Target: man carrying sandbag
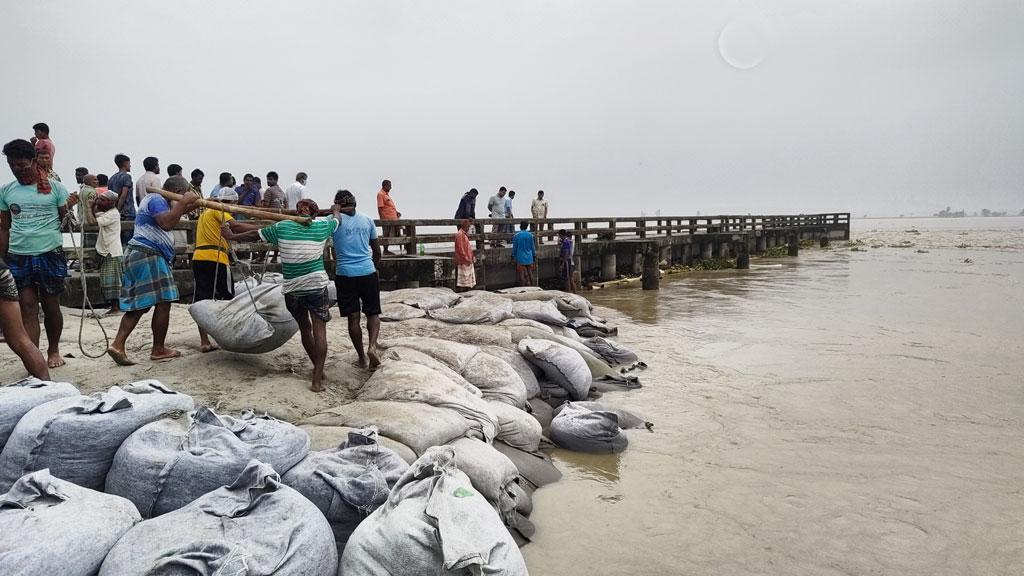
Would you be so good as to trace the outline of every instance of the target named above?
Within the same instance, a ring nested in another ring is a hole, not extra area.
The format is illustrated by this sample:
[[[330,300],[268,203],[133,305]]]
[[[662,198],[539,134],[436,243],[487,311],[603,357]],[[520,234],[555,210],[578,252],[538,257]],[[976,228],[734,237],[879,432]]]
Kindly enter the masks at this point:
[[[357,365],[374,370],[381,364],[377,352],[381,310],[379,280],[376,266],[380,263],[381,253],[375,225],[372,219],[356,211],[356,200],[353,194],[345,189],[336,193],[333,209],[334,216],[340,223],[332,238],[337,256],[335,283],[340,314],[348,318],[348,331],[358,358]],[[366,315],[369,343],[364,354],[360,322],[360,311]]]
[[[232,214],[224,211],[208,209],[201,214],[196,226],[196,245],[192,259],[192,269],[194,277],[194,302],[209,300],[230,300],[235,296],[230,280],[229,261],[228,256],[229,246],[221,234],[221,227],[227,222],[233,220]],[[200,351],[204,353],[219,349],[217,345],[211,343],[209,335],[203,328],[198,327],[201,342]],[[234,204],[238,199],[237,192],[229,188],[222,191],[218,199],[222,204]]]
[[[326,324],[330,319],[329,300],[327,289],[329,278],[324,267],[323,254],[325,244],[338,227],[338,220],[333,218],[314,220],[307,225],[288,220],[264,227],[231,220],[222,227],[223,237],[229,241],[242,242],[262,241],[278,246],[284,279],[283,288],[286,306],[299,326],[303,347],[313,363],[312,383],[311,388],[314,392],[323,391],[323,375],[327,352]],[[313,217],[319,213],[319,208],[313,200],[301,199],[296,206],[296,213],[300,216]]]

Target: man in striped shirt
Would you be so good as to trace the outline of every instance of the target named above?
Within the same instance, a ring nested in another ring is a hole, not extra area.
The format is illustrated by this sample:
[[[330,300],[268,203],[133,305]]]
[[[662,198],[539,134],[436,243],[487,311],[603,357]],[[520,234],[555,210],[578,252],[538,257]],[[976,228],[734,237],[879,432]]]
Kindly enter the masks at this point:
[[[311,389],[316,392],[323,391],[324,368],[327,352],[326,324],[330,319],[329,301],[327,290],[329,278],[324,267],[323,253],[326,242],[338,227],[338,220],[331,218],[314,220],[307,226],[293,221],[282,221],[266,227],[243,223],[233,220],[227,222],[222,229],[223,237],[229,241],[244,242],[262,241],[278,246],[284,279],[283,288],[286,306],[295,319],[300,329],[302,344],[313,364],[312,382]],[[318,215],[319,209],[315,202],[309,199],[302,199],[295,208],[298,215],[312,217]]]

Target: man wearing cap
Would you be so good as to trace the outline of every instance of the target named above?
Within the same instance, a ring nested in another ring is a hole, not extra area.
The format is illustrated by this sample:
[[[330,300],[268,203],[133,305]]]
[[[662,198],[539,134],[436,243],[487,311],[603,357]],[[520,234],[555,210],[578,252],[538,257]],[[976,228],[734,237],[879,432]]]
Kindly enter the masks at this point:
[[[380,327],[381,310],[379,280],[376,267],[382,257],[374,221],[364,214],[356,212],[356,200],[353,194],[345,189],[336,194],[333,209],[334,216],[340,223],[332,238],[336,254],[336,276],[335,280],[340,315],[348,318],[348,332],[358,358],[357,365],[374,370],[381,364],[377,354],[377,343]],[[360,311],[367,316],[368,345],[364,354],[360,319]]]
[[[111,190],[107,190],[97,196],[87,215],[91,213],[91,217],[98,227],[98,232],[95,248],[102,294],[109,307],[107,314],[116,314],[119,310],[118,304],[121,285],[123,249],[121,242],[121,217],[117,208],[118,194]]]

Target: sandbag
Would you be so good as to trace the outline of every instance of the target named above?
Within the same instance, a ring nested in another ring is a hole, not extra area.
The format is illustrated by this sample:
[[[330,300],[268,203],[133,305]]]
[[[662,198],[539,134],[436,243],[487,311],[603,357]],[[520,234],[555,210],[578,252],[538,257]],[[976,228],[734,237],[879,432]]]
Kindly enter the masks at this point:
[[[141,427],[128,437],[115,454],[105,485],[105,492],[128,498],[145,518],[161,515],[183,507],[203,495],[233,482],[251,460],[256,459],[269,465],[281,473],[286,472],[308,453],[310,440],[306,432],[289,423],[266,417],[254,417],[251,412],[245,412],[242,418],[219,416],[207,407],[200,407],[191,418],[165,418]]]
[[[592,381],[607,381],[610,385],[605,389],[633,389],[641,387],[639,380],[636,376],[626,375],[615,369],[597,355],[581,341],[577,341],[558,334],[550,334],[528,327],[516,327],[511,329],[513,341],[518,342],[530,338],[551,341],[573,349],[583,358],[590,372]]]
[[[538,375],[543,375],[543,371],[536,367],[522,356],[518,351],[516,346],[505,347],[491,346],[482,347],[482,351],[495,356],[503,360],[512,367],[522,380],[525,387],[528,399],[540,395],[540,387],[538,379]]]
[[[412,319],[425,317],[426,313],[424,309],[397,302],[395,303],[382,304],[381,309],[380,319],[385,322],[398,321],[404,321]]]
[[[617,328],[611,327],[604,323],[588,317],[577,317],[569,319],[567,325],[582,336],[590,337],[616,335],[618,331]]]
[[[512,307],[515,318],[535,320],[546,325],[557,326],[565,326],[569,323],[569,319],[559,311],[556,305],[551,301],[524,301],[520,302],[513,302]]]
[[[0,387],[0,450],[1,452],[8,439],[21,417],[34,407],[56,399],[79,395],[78,389],[70,383],[62,382],[43,381],[33,377],[28,377]]]
[[[530,452],[538,450],[542,434],[542,425],[539,421],[525,411],[500,401],[489,401],[490,408],[498,418],[499,428],[496,438],[514,447]]]
[[[511,344],[511,333],[503,325],[501,330],[489,325],[461,324],[454,324],[428,318],[415,318],[395,324],[391,324],[384,327],[386,338],[405,337],[425,337],[451,341],[476,346],[490,345],[507,346]]]
[[[360,429],[347,426],[331,426],[304,424],[299,427],[307,432],[311,439],[311,450],[319,451],[337,448],[342,443],[347,441],[349,433],[359,431]],[[418,457],[412,449],[398,441],[388,437],[378,434],[376,440],[379,445],[394,452],[407,463],[412,463]]]
[[[476,574],[511,576],[527,576],[525,562],[518,548],[491,505],[474,489],[467,476],[454,466],[454,450],[450,447],[430,449],[409,468],[392,490],[387,501],[356,528],[348,542],[341,559],[340,572],[346,576],[388,576],[403,574],[450,576]]]
[[[414,349],[398,346],[394,346],[386,350],[380,357],[382,361],[399,360],[416,363],[436,371],[456,384],[464,388],[476,397],[482,396],[481,391],[469,382],[460,374],[452,369],[442,362],[429,355]]]
[[[472,299],[463,302],[452,308],[428,310],[428,317],[438,320],[455,324],[486,324],[493,325],[510,318],[514,317],[512,302],[505,300],[500,302],[488,301],[482,302]]]
[[[447,408],[439,408],[428,404],[394,401],[375,401],[371,402],[355,402],[331,408],[302,422],[309,425],[344,426],[362,428],[373,425],[377,427],[381,434],[398,441],[407,446],[418,455],[422,455],[429,447],[445,444],[468,433],[470,423],[457,412]]]
[[[539,291],[531,291],[514,294],[509,294],[505,296],[513,301],[552,301],[563,314],[568,317],[592,317],[593,306],[587,299],[577,294],[555,290],[543,290]]]
[[[550,458],[542,452],[527,452],[510,446],[500,441],[495,441],[492,446],[511,460],[516,467],[521,477],[529,482],[532,486],[537,488],[554,483],[562,478],[562,474],[554,465]]]
[[[524,408],[528,396],[526,386],[522,379],[513,367],[499,357],[481,351],[470,360],[461,372],[465,379],[481,390],[484,398],[490,400],[497,400],[508,403],[519,408]]]
[[[404,337],[381,341],[379,345],[383,349],[394,347],[401,347],[413,349],[426,354],[442,362],[457,372],[460,372],[470,359],[480,351],[479,347],[428,337]]]
[[[25,475],[17,480],[7,493],[0,495],[0,573],[13,576],[91,576],[97,572],[109,551],[125,533],[141,519],[134,506],[125,499],[84,488],[51,476],[47,469]]]
[[[386,400],[421,403],[442,408],[452,409],[464,417],[469,425],[469,430],[489,443],[497,433],[497,418],[490,409],[487,403],[432,369],[415,363],[396,360],[392,360],[382,364],[367,381],[358,392],[357,399],[361,401]]]
[[[331,526],[336,542],[345,543],[352,532],[363,519],[385,502],[391,489],[408,468],[408,464],[394,452],[377,443],[378,436],[375,427],[350,432],[347,440],[332,449],[311,453],[281,478],[283,483],[295,489],[313,503],[323,514]]]
[[[530,415],[533,418],[541,425],[541,430],[543,435],[549,434],[550,425],[554,415],[552,406],[541,399],[536,398],[529,401]]]
[[[639,361],[638,355],[614,341],[601,337],[591,337],[583,340],[583,344],[589,348],[602,359],[612,365],[623,365],[632,364]]]
[[[472,438],[461,438],[449,444],[455,451],[455,466],[468,476],[474,488],[496,508],[503,520],[516,506],[516,492],[508,485],[515,482],[518,472],[512,461],[488,444]]]
[[[284,277],[282,273],[270,272],[265,272],[258,279],[251,276],[245,277],[233,284],[234,292],[237,294],[249,288],[253,288],[262,284],[275,284],[284,285]]]
[[[189,396],[175,392],[153,379],[121,387],[113,386],[106,392],[61,398],[33,408],[21,418],[0,455],[0,490],[8,490],[15,480],[27,473],[49,467],[51,475],[90,489],[102,490],[114,455],[124,440],[137,429],[173,411],[187,411],[193,409],[193,399]]]
[[[628,440],[618,423],[618,417],[614,412],[588,409],[571,402],[564,405],[551,423],[551,439],[556,445],[569,450],[592,453],[619,453],[627,447]]]
[[[282,285],[266,283],[237,291],[232,300],[203,300],[189,305],[189,312],[198,326],[207,332],[223,350],[239,353],[256,354],[273,351],[287,342],[298,330],[298,325],[286,307]]]
[[[514,318],[510,319],[504,320],[497,325],[510,328],[517,327],[530,327],[545,331],[549,333],[554,333],[554,329],[550,326],[537,321],[521,318]]]
[[[548,340],[532,339],[525,339],[518,342],[519,352],[532,363],[544,370],[547,380],[564,388],[573,400],[582,400],[586,399],[590,389],[592,378],[586,363],[580,354],[572,349],[557,343]]]
[[[620,428],[625,429],[653,429],[653,423],[638,415],[625,409],[598,402],[589,401],[569,402],[552,410],[555,417],[569,406],[593,411],[614,413],[617,418],[617,423]]]
[[[526,292],[536,292],[544,290],[540,287],[532,286],[517,286],[496,290],[495,292],[499,294],[518,294]]]
[[[429,310],[454,306],[461,300],[461,296],[448,288],[428,287],[401,289],[386,292],[382,292],[380,296],[382,305],[391,304],[404,304],[425,310]]]
[[[336,546],[329,524],[313,503],[293,489],[281,483],[280,478],[268,465],[253,460],[231,485],[220,488],[201,497],[183,508],[138,524],[121,538],[106,557],[99,572],[99,576],[146,576],[160,574],[184,574],[200,576],[245,575],[306,576],[336,576],[338,563]]]

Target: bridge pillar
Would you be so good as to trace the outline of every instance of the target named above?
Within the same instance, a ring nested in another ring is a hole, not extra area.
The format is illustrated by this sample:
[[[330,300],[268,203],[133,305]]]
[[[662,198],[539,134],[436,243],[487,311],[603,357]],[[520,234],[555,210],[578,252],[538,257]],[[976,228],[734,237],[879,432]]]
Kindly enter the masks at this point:
[[[700,258],[704,260],[710,260],[713,255],[713,244],[710,242],[706,242],[701,245],[701,251]]]
[[[739,269],[749,269],[750,263],[749,247],[747,243],[745,242],[738,245],[738,250],[736,268]]]
[[[790,234],[788,241],[788,255],[793,257],[798,256],[799,252],[799,234]]]
[[[773,248],[777,245],[776,242],[776,238],[774,234],[767,236],[766,241],[766,245],[768,249]]]
[[[574,268],[572,276],[572,284],[574,291],[578,291],[581,287],[582,283],[582,274],[581,270],[582,260],[580,255],[576,254],[573,259]]]
[[[820,237],[819,242],[819,246],[822,248],[828,248],[830,244],[830,240],[827,232],[822,236]]]
[[[659,249],[655,246],[648,246],[643,255],[643,263],[642,286],[642,290],[658,290],[660,282],[659,255]]]
[[[614,280],[617,276],[617,259],[616,255],[614,252],[608,253],[602,255],[601,273],[601,278],[603,281]]]
[[[692,261],[693,257],[693,244],[683,244],[682,247],[681,264],[688,265]]]
[[[726,242],[722,242],[719,247],[718,254],[719,258],[725,259],[729,257],[730,251],[730,245]]]
[[[755,253],[761,254],[766,251],[767,245],[767,236],[762,235],[757,237],[755,241],[756,242]]]

